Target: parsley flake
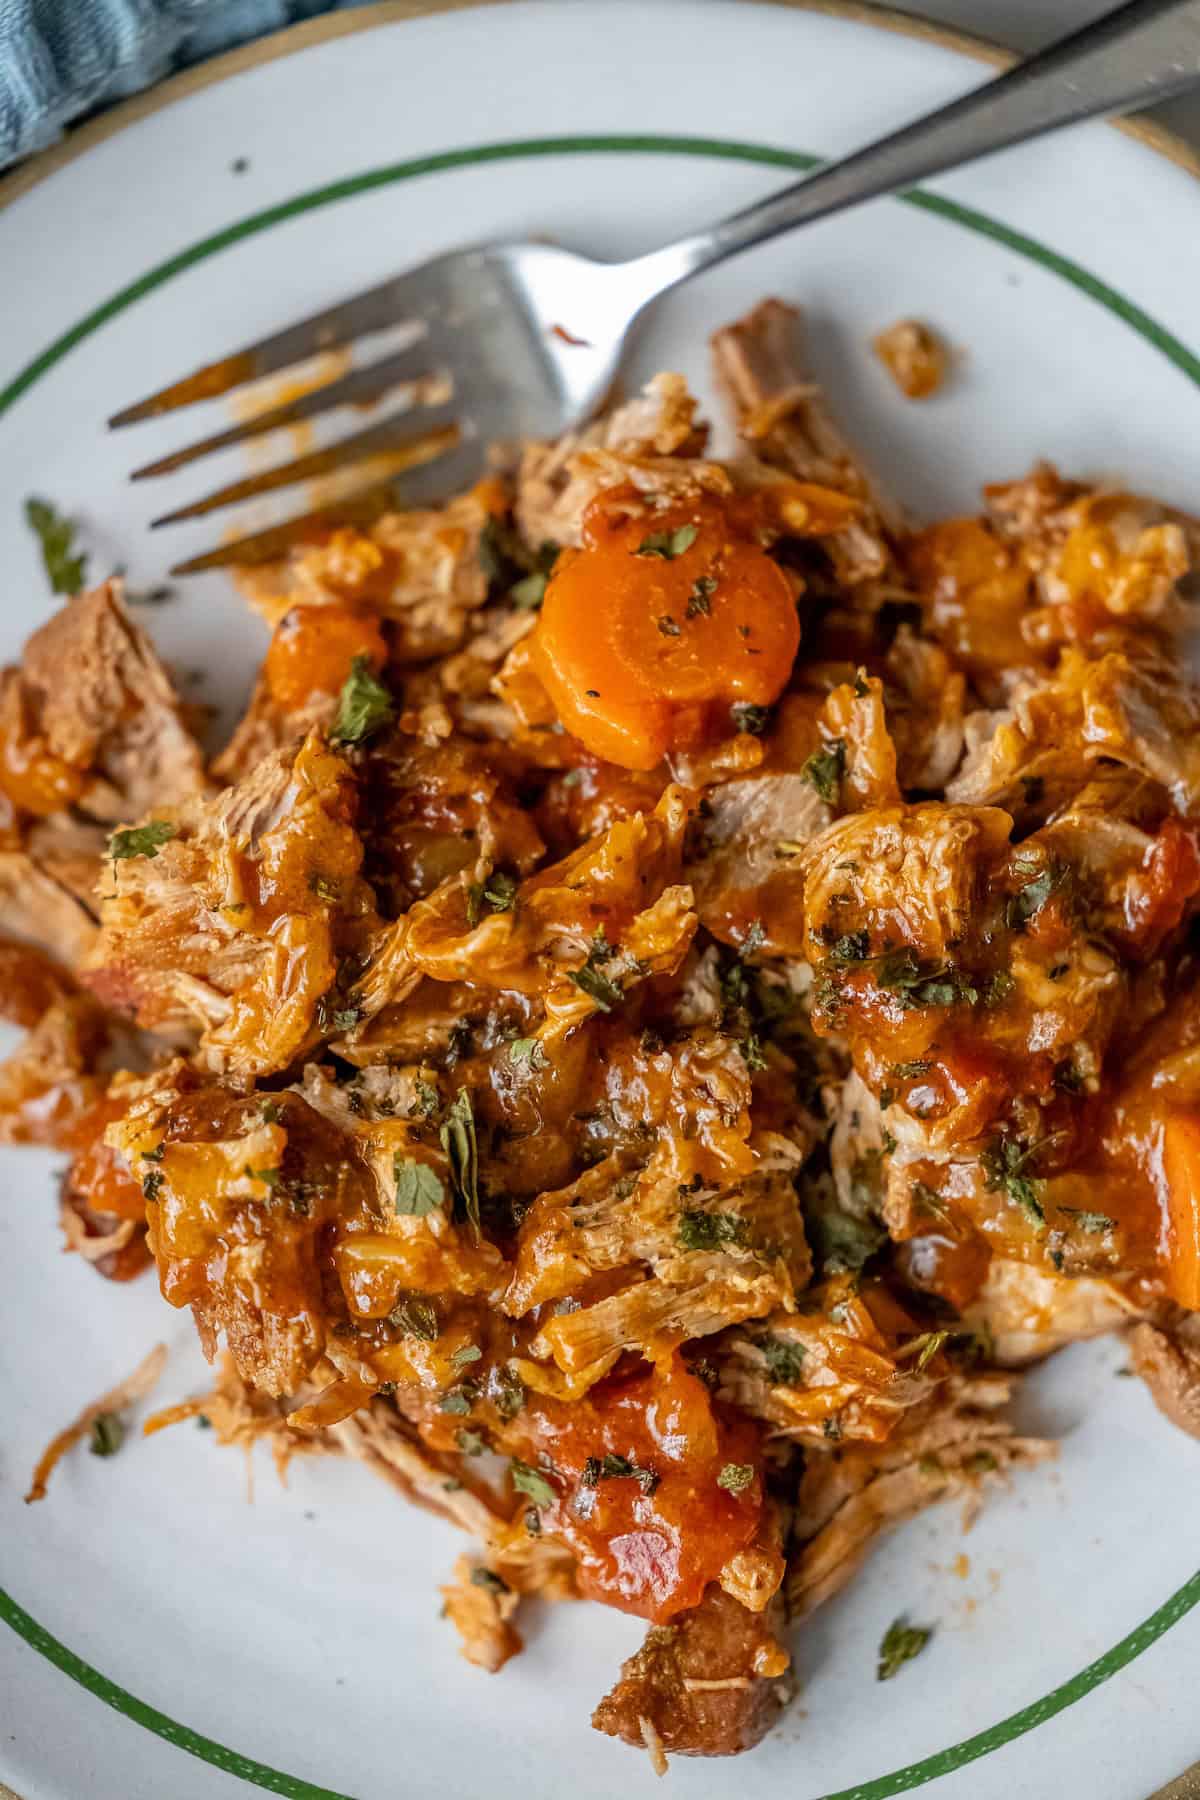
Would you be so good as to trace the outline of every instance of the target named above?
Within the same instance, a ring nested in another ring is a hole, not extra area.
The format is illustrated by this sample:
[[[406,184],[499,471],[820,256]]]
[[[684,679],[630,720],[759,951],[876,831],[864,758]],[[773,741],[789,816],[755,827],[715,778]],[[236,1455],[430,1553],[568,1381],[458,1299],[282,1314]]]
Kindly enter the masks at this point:
[[[718,585],[716,578],[706,576],[698,579],[694,584],[686,605],[685,616],[688,620],[701,615],[707,616],[711,614],[711,598]]]
[[[393,705],[390,693],[373,674],[368,656],[360,654],[353,658],[350,672],[340,692],[338,710],[331,737],[333,742],[344,744],[362,743],[390,721],[393,715]]]
[[[429,1302],[410,1297],[400,1302],[388,1316],[389,1322],[406,1335],[416,1337],[426,1342],[434,1342],[439,1334],[438,1316],[435,1307]]]
[[[838,800],[841,782],[845,771],[846,747],[844,739],[836,738],[810,755],[800,770],[801,778],[812,786],[821,800],[832,807]]]
[[[510,1462],[510,1472],[514,1488],[532,1501],[535,1507],[547,1507],[553,1504],[557,1497],[555,1489],[546,1476],[523,1461],[514,1458]]]
[[[876,1675],[879,1681],[891,1679],[897,1674],[904,1664],[910,1661],[924,1649],[932,1634],[932,1629],[907,1625],[900,1619],[896,1619],[884,1635],[879,1648]]]
[[[509,1059],[512,1063],[525,1066],[534,1071],[547,1067],[549,1059],[540,1040],[535,1037],[514,1039],[508,1046]]]
[[[657,619],[657,628],[660,633],[665,636],[677,637],[681,635],[681,627],[677,620],[669,614],[664,614]]]
[[[471,1090],[465,1087],[458,1090],[440,1129],[440,1141],[450,1161],[451,1180],[459,1212],[467,1221],[476,1244],[481,1238],[480,1207],[478,1188],[478,1151]]]
[[[725,1212],[707,1212],[697,1209],[688,1209],[681,1214],[677,1228],[677,1238],[683,1249],[701,1251],[714,1251],[726,1245],[741,1245],[745,1241],[746,1221],[737,1214]]]
[[[804,1349],[800,1343],[777,1336],[768,1336],[758,1346],[764,1356],[773,1384],[778,1385],[796,1385],[801,1379],[803,1367]]]
[[[103,1457],[113,1456],[120,1449],[125,1437],[125,1425],[117,1413],[108,1412],[98,1414],[91,1422],[89,1447],[92,1454]]]
[[[755,1470],[753,1464],[740,1464],[731,1462],[723,1465],[717,1477],[717,1485],[735,1497],[745,1492],[755,1480]]]
[[[1040,1182],[1024,1171],[1041,1147],[1041,1142],[1026,1147],[1016,1138],[1001,1135],[981,1152],[980,1161],[986,1175],[988,1190],[1005,1192],[1010,1200],[1023,1209],[1039,1233],[1045,1229],[1045,1213],[1039,1196]]]
[[[1116,1220],[1108,1215],[1099,1212],[1060,1205],[1057,1210],[1061,1214],[1074,1220],[1082,1230],[1091,1233],[1102,1233],[1113,1230],[1116,1225]]]
[[[749,703],[737,702],[730,707],[730,717],[736,731],[762,737],[767,730],[771,717],[770,707]]]
[[[111,835],[108,846],[108,855],[114,862],[142,857],[154,859],[163,845],[177,836],[176,827],[167,821],[152,820],[143,826],[119,830]]]
[[[668,532],[657,532],[647,535],[637,547],[635,555],[663,560],[674,560],[692,546],[698,535],[698,527],[693,524],[686,524]]]
[[[39,540],[44,568],[53,592],[69,596],[77,593],[84,586],[87,558],[83,553],[72,554],[76,528],[72,522],[60,514],[51,502],[31,496],[25,503],[25,520]]]
[[[445,1205],[445,1191],[443,1182],[433,1169],[426,1164],[403,1156],[397,1151],[392,1162],[395,1186],[395,1210],[398,1215],[424,1217]]]

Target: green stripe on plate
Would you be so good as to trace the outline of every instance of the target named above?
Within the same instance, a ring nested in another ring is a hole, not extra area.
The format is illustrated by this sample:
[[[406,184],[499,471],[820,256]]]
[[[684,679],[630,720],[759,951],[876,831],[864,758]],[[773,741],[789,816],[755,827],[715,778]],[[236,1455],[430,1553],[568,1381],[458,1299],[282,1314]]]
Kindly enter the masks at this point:
[[[197,242],[142,275],[82,318],[30,362],[0,392],[0,416],[75,347],[136,302],[190,268],[241,241],[305,213],[394,184],[470,166],[551,155],[595,154],[692,155],[808,173],[823,160],[813,154],[738,141],[702,137],[617,134],[509,140],[433,154],[374,169],[319,187],[249,216]],[[986,237],[1063,279],[1128,325],[1196,385],[1200,387],[1200,360],[1175,336],[1132,301],[1079,264],[996,219],[943,196],[916,190],[898,195],[899,200]]]
[[[0,417],[46,373],[111,320],[182,273],[235,244],[310,211],[401,182],[491,162],[580,154],[692,155],[807,173],[822,161],[815,155],[733,140],[698,137],[619,134],[513,140],[448,151],[385,166],[314,189],[242,219],[157,265],[92,310],[36,357],[0,392]],[[1072,1705],[1129,1664],[1200,1601],[1200,1571],[1143,1622],[1107,1652],[1045,1696],[972,1737],[898,1770],[813,1800],[881,1800],[911,1790],[997,1750]],[[137,1699],[66,1647],[0,1588],[0,1619],[61,1671],[117,1711],[195,1757],[287,1800],[353,1800],[348,1796],[281,1772],[220,1744]],[[944,197],[917,190],[897,196],[902,201],[990,239],[1065,281],[1126,324],[1200,388],[1200,359],[1144,310],[1082,266],[996,219]]]

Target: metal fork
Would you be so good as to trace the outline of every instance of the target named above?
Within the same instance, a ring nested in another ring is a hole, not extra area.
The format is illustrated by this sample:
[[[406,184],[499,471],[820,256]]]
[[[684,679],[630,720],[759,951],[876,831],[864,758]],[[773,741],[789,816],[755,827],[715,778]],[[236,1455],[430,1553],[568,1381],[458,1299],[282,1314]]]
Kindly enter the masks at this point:
[[[385,458],[388,473],[346,499],[178,564],[172,574],[270,559],[317,524],[372,508],[386,491],[407,503],[457,491],[477,477],[493,440],[556,436],[587,421],[610,393],[633,325],[658,296],[706,267],[792,229],[1087,117],[1135,110],[1178,93],[1200,79],[1200,0],[1134,0],[937,111],[716,224],[632,261],[603,264],[546,242],[490,243],[446,254],[202,368],[115,416],[109,425],[125,426],[228,391],[370,333],[408,323],[412,341],[328,384],[139,469],[133,480],[175,471],[205,454],[346,405],[376,405],[390,394],[408,401],[402,408],[329,446],[231,484],[153,520],[159,527],[359,463]],[[404,467],[417,470],[394,492],[394,477]]]

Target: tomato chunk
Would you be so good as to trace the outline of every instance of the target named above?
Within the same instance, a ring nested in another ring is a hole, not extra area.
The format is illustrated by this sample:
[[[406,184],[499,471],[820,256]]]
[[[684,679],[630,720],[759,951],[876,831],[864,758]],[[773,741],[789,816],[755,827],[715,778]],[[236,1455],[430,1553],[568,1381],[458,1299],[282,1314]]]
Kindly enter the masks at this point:
[[[543,1528],[562,1538],[576,1554],[582,1592],[616,1607],[657,1622],[695,1605],[731,1556],[753,1538],[762,1511],[763,1489],[757,1434],[752,1425],[717,1416],[706,1386],[677,1359],[649,1373],[611,1378],[570,1406],[546,1400],[528,1411],[529,1457],[548,1456],[555,1470],[555,1501],[542,1513]]]

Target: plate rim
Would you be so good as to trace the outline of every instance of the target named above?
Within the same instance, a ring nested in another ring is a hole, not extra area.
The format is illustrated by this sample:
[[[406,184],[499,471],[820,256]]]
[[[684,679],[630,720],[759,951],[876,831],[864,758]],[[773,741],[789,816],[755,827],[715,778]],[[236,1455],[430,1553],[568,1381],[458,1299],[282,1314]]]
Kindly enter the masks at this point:
[[[480,9],[501,4],[503,0],[383,0],[380,4],[326,16],[272,35],[170,79],[148,95],[135,97],[73,133],[64,143],[0,181],[0,210],[96,145],[168,105],[241,72],[358,31],[437,14]],[[877,1800],[918,1787],[1003,1747],[1065,1709],[1136,1658],[1200,1602],[1200,1574],[1198,1570],[1141,1623],[1081,1670],[1029,1704],[969,1737],[896,1770],[823,1796],[820,1800]],[[299,1800],[352,1800],[349,1796],[282,1772],[221,1744],[142,1701],[62,1644],[0,1587],[0,1620],[60,1671],[120,1713],[202,1761],[261,1788]],[[840,18],[929,42],[1003,67],[1016,58],[986,41],[861,0],[759,0],[805,13]],[[1119,120],[1116,126],[1200,179],[1200,160],[1183,141],[1161,127]],[[761,153],[751,160],[787,162],[789,153],[745,145]],[[60,339],[54,361],[72,346]],[[469,153],[447,167],[478,160]],[[122,292],[120,311],[136,296]],[[34,382],[47,367],[30,368]],[[552,151],[551,141],[542,139],[542,154]],[[691,153],[703,153],[696,138]]]
[[[509,0],[374,0],[287,27],[205,60],[105,109],[99,116],[67,128],[63,138],[0,176],[0,212],[98,145],[166,107],[236,75],[315,46],[391,24],[453,12],[490,9],[506,4]],[[981,34],[949,26],[920,13],[903,12],[881,0],[753,0],[755,4],[844,20],[934,45],[1004,70],[1020,60],[1018,53]],[[1200,181],[1200,151],[1162,122],[1134,117],[1107,121],[1108,128],[1127,135]]]

